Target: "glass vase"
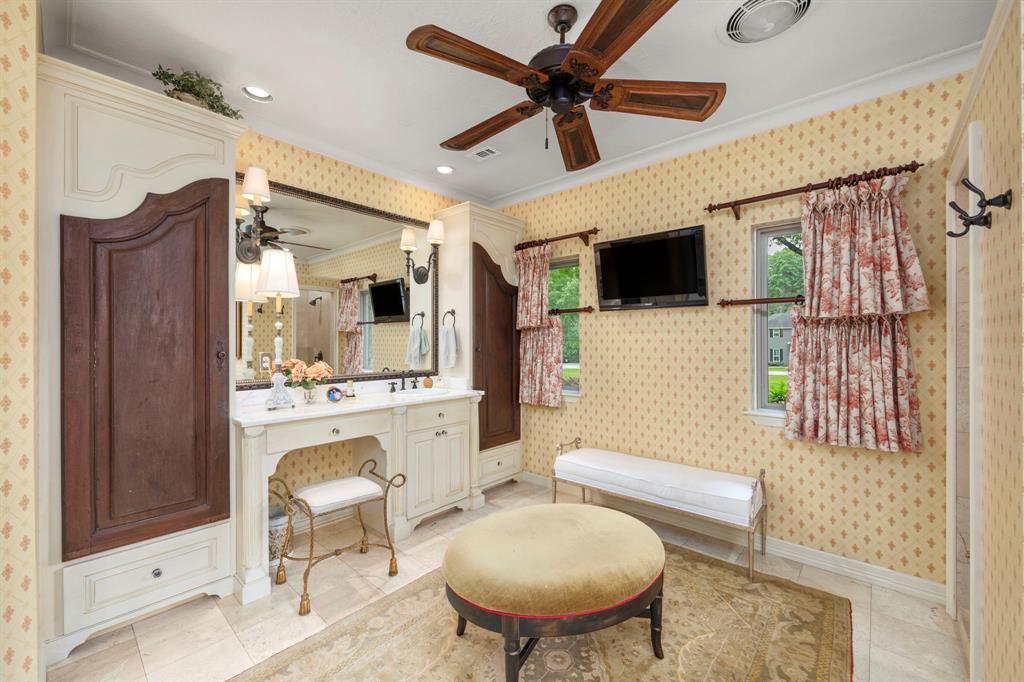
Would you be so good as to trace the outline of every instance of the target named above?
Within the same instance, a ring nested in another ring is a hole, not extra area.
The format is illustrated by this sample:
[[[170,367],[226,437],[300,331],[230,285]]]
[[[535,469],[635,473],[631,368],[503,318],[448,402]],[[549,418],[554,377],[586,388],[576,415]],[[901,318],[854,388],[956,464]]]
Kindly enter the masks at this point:
[[[317,398],[317,387],[311,388],[304,388],[302,389],[305,404],[312,404],[316,402]]]

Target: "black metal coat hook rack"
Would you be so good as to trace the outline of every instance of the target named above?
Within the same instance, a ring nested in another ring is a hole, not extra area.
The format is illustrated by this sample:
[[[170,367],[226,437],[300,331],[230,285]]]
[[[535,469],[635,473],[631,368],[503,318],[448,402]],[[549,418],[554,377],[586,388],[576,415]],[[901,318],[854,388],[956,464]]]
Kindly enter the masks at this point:
[[[979,211],[976,215],[970,215],[955,202],[949,202],[949,206],[956,212],[965,228],[960,232],[948,231],[947,236],[957,238],[967,235],[971,227],[978,226],[991,227],[991,215],[987,209],[992,206],[1008,209],[1012,206],[1012,189],[991,198],[987,198],[983,191],[971,183],[966,177],[961,182],[969,191],[980,197],[977,203]]]

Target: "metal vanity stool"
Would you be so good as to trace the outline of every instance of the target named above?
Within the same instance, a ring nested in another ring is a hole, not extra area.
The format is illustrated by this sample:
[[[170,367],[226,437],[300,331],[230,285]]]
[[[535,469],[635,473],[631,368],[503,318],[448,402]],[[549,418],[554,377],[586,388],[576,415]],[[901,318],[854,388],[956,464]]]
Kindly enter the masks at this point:
[[[361,465],[357,475],[323,482],[303,487],[293,493],[282,478],[275,476],[269,479],[269,494],[280,501],[287,516],[287,524],[281,548],[275,583],[280,585],[286,583],[285,559],[306,562],[303,580],[303,588],[298,611],[299,615],[307,615],[311,609],[308,587],[311,570],[319,562],[356,548],[362,553],[368,552],[370,545],[390,550],[389,576],[396,576],[398,571],[395,550],[388,524],[388,499],[390,490],[403,487],[407,479],[403,473],[396,474],[389,479],[385,479],[376,472],[376,461],[371,459]],[[315,529],[315,519],[324,514],[353,506],[362,530],[362,540],[320,555],[314,555]],[[369,542],[367,529],[360,509],[364,503],[383,501],[383,521],[386,544]],[[293,555],[294,516],[298,512],[307,518],[309,525],[309,545],[306,557]],[[385,487],[367,478],[372,475]]]

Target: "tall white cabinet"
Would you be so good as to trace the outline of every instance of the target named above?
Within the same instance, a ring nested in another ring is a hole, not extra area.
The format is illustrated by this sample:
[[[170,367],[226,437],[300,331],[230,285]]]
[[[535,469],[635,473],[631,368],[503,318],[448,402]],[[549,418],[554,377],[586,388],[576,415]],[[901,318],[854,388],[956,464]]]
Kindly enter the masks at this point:
[[[199,108],[46,56],[39,56],[38,255],[40,373],[37,399],[40,460],[39,479],[41,576],[41,627],[48,664],[61,659],[91,634],[199,594],[232,594],[234,565],[233,518],[63,562],[61,542],[61,382],[60,218],[62,214],[100,219],[124,216],[140,205],[148,193],[167,194],[201,178],[225,178],[234,186],[235,140],[246,129],[242,125]],[[222,319],[233,345],[233,305]],[[224,236],[233,262],[233,225],[224,225]]]
[[[440,287],[439,291],[441,314],[454,308],[456,314],[456,325],[461,351],[454,367],[439,369],[442,377],[465,378],[471,388],[477,387],[474,383],[473,354],[475,346],[473,335],[473,244],[479,244],[500,268],[505,280],[512,285],[517,284],[514,260],[514,246],[522,240],[524,222],[501,212],[469,202],[438,211],[433,217],[444,221],[446,238],[441,254]],[[514,478],[522,472],[522,453],[521,440],[479,451],[479,482],[482,487],[492,486]]]

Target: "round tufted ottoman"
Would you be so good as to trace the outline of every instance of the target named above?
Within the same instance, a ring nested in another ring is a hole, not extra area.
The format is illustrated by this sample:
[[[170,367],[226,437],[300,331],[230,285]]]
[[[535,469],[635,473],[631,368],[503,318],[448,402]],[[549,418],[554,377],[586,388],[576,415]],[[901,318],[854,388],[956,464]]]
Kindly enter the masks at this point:
[[[621,512],[601,507],[578,504],[544,504],[496,513],[470,524],[451,541],[442,563],[448,599],[458,614],[458,635],[463,635],[467,622],[504,635],[506,681],[518,680],[518,672],[540,637],[577,635],[611,626],[633,617],[650,618],[653,653],[663,659],[660,639],[663,572],[665,559],[663,543],[647,525]],[[520,637],[528,638],[522,647]]]

